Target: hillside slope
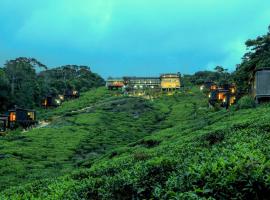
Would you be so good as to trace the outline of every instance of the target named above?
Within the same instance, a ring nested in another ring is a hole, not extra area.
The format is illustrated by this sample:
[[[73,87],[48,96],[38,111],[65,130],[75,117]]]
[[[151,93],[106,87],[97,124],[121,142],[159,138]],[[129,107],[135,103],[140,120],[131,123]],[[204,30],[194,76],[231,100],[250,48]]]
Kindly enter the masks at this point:
[[[11,136],[0,139],[4,146],[3,150],[5,155],[12,155],[0,159],[1,171],[1,185],[4,190],[0,195],[1,199],[153,199],[225,199],[229,198],[246,199],[266,199],[270,194],[270,164],[269,157],[270,105],[264,105],[257,108],[237,111],[213,111],[207,108],[206,98],[197,89],[172,96],[162,97],[151,102],[143,99],[122,97],[114,97],[102,88],[87,94],[80,100],[68,103],[62,107],[44,116],[53,120],[49,127],[41,129],[37,129],[18,136]],[[15,170],[18,174],[12,179]],[[100,98],[91,99],[98,94]],[[21,186],[13,187],[16,183]],[[40,181],[33,180],[40,177]]]

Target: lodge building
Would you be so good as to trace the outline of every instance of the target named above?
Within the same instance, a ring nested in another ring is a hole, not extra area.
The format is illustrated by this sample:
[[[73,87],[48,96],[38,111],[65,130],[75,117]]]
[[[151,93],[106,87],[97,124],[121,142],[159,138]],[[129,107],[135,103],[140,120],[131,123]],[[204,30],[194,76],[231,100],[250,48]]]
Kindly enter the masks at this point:
[[[155,92],[164,91],[166,92],[179,90],[181,86],[181,82],[180,80],[181,76],[180,73],[171,73],[169,74],[163,74],[158,77],[135,77],[137,76],[129,77],[128,76],[121,78],[111,78],[111,77],[107,79],[106,86],[109,90],[120,89],[130,94],[131,93],[144,94],[148,92]]]
[[[181,77],[180,73],[176,73],[178,74],[163,74],[160,76],[161,82],[161,89],[164,91],[171,91],[180,89],[181,85],[180,78]]]
[[[109,77],[106,82],[106,86],[109,90],[113,90],[122,89],[124,86],[124,79],[122,78],[115,78]]]

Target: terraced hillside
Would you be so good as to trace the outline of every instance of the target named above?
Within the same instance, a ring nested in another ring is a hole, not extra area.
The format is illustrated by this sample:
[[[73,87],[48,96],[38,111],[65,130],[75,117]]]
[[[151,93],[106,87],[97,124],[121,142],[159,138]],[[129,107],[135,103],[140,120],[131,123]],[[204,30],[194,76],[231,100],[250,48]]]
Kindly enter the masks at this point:
[[[207,107],[206,97],[196,89],[171,96],[165,96],[151,101],[138,98],[120,97],[113,93],[109,93],[103,87],[84,94],[81,99],[70,102],[55,110],[41,113],[42,118],[51,120],[50,124],[46,127],[29,131],[24,133],[16,132],[1,138],[0,171],[1,199],[210,199],[225,199],[229,198],[244,199],[267,199],[270,194],[270,164],[269,157],[270,105],[264,105],[254,109],[219,111],[212,110]]]

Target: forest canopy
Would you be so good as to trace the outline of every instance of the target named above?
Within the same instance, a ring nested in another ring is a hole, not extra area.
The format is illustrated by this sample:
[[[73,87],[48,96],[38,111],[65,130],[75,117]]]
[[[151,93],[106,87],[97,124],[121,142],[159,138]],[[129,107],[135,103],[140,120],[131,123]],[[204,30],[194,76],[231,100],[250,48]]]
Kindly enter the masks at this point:
[[[0,110],[4,111],[16,105],[22,107],[33,108],[39,106],[44,97],[50,94],[63,94],[66,90],[71,89],[79,91],[86,91],[92,88],[104,85],[104,80],[97,74],[91,71],[90,67],[86,66],[68,65],[54,68],[50,68],[33,58],[20,57],[13,60],[8,60],[0,70]]]

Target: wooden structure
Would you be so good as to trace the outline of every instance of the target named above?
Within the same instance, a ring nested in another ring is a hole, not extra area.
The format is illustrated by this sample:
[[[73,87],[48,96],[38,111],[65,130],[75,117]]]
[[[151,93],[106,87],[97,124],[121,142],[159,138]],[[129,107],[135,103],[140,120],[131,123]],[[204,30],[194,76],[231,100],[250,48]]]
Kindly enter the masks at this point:
[[[106,83],[106,87],[110,90],[118,90],[123,88],[124,86],[124,79],[122,78],[113,78],[111,77],[107,79]]]
[[[64,95],[57,95],[59,96],[53,95],[49,95],[45,97],[42,101],[42,105],[44,108],[48,108],[57,107],[61,105],[61,104],[64,100]]]
[[[36,111],[32,110],[19,108],[14,108],[16,109],[9,110],[8,113],[8,126],[11,130],[12,129],[19,127],[27,128],[31,126],[36,124],[37,123],[36,118]]]
[[[209,99],[209,104],[213,106],[217,103],[218,105],[219,103],[222,107],[226,107],[228,110],[228,107],[235,103],[236,99],[236,86],[233,84],[226,84],[216,89],[212,89],[210,90]]]
[[[202,90],[210,91],[218,89],[218,87],[216,83],[212,81],[207,81],[199,88]]]
[[[252,94],[257,103],[259,103],[265,101],[269,101],[270,99],[270,68],[261,68],[263,69],[256,70],[254,73],[252,83]]]
[[[171,73],[167,74],[162,74],[160,77],[161,83],[161,87],[162,91],[170,91],[179,90],[181,86],[180,77],[181,77],[180,73],[175,74]]]
[[[68,89],[65,91],[64,98],[65,99],[75,99],[80,97],[80,95],[79,91],[70,89]]]

